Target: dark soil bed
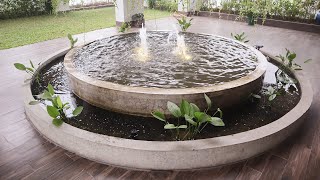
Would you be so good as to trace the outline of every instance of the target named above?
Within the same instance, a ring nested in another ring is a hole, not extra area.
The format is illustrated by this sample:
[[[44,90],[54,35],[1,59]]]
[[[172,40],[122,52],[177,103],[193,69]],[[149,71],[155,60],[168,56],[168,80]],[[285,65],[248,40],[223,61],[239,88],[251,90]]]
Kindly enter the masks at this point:
[[[57,94],[59,94],[63,102],[69,102],[72,106],[76,105],[85,107],[80,116],[67,120],[66,123],[79,128],[96,133],[124,138],[133,139],[155,141],[170,141],[175,139],[169,131],[163,129],[163,122],[153,118],[140,117],[121,114],[105,110],[91,105],[75,96],[70,90],[68,78],[63,65],[63,56],[55,60],[40,70],[40,84],[33,82],[31,87],[33,95],[37,95],[43,92],[48,83],[52,84]],[[300,99],[299,87],[297,83],[294,88],[288,88],[291,90],[277,97],[274,101],[270,102],[264,93],[261,93],[261,99],[257,99],[250,97],[241,104],[229,109],[222,109],[224,114],[223,119],[226,126],[222,127],[207,126],[200,135],[195,138],[200,139],[229,135],[246,131],[260,127],[270,123],[280,118],[292,109],[297,104]],[[270,85],[275,86],[275,77],[274,73],[279,67],[269,63],[264,83],[262,92]]]

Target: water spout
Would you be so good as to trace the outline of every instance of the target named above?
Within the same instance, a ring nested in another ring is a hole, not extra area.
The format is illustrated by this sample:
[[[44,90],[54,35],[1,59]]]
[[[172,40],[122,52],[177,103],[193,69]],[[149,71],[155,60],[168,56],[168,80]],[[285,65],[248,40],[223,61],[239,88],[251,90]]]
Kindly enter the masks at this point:
[[[140,32],[139,35],[141,42],[140,47],[142,48],[147,52],[148,47],[147,46],[147,32],[145,26],[144,28],[144,24],[142,24],[142,28],[138,31]]]
[[[148,57],[148,52],[147,35],[147,31],[145,27],[144,28],[144,24],[142,24],[142,28],[139,31],[140,42],[140,46],[137,49],[137,59],[140,61],[147,61]]]
[[[175,50],[175,54],[176,53],[181,56],[184,60],[190,60],[191,58],[191,57],[187,52],[187,48],[185,43],[184,36],[182,35],[177,34],[177,46]]]

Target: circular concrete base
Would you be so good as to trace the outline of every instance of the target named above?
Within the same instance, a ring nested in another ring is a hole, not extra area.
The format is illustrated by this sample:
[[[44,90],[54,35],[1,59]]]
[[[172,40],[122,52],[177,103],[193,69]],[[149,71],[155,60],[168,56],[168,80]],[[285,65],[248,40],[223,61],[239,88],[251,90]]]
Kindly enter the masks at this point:
[[[300,83],[301,91],[301,99],[297,105],[288,113],[281,118],[267,125],[248,131],[231,135],[206,139],[187,141],[174,141],[170,142],[130,140],[93,133],[77,128],[65,123],[59,129],[52,124],[52,120],[44,109],[39,105],[30,106],[28,102],[34,100],[29,83],[24,86],[25,108],[27,116],[38,132],[55,144],[65,149],[85,158],[102,163],[129,168],[142,169],[172,170],[191,169],[195,169],[223,165],[247,159],[270,149],[281,142],[295,131],[295,130],[302,122],[312,102],[313,94],[311,86],[308,80],[303,76],[302,72],[292,72]],[[52,56],[43,64],[41,68],[56,58],[65,54],[68,50],[64,50]]]
[[[205,93],[213,100],[216,107],[222,108],[231,107],[246,99],[252,93],[260,91],[262,86],[264,76],[267,66],[267,61],[264,55],[254,48],[243,43],[227,38],[223,38],[246,47],[256,55],[257,59],[257,65],[256,69],[245,76],[235,80],[221,84],[204,87],[184,88],[172,88],[168,89],[162,88],[140,87],[133,87],[100,80],[91,77],[77,70],[74,64],[74,58],[75,52],[82,48],[80,47],[70,50],[65,57],[64,62],[66,70],[68,74],[73,92],[80,98],[93,105],[105,109],[122,113],[143,116],[151,116],[151,112],[155,110],[159,110],[163,112],[168,116],[170,113],[167,109],[167,102],[170,101],[179,104],[183,98],[184,99],[198,105],[202,109],[206,109],[206,104],[203,95]],[[221,36],[210,35],[210,36],[222,38]]]

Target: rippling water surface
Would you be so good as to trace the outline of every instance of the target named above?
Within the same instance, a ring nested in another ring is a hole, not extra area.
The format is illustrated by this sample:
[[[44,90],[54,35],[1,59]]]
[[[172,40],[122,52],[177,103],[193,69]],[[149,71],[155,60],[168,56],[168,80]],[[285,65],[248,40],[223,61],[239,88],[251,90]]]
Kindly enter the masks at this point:
[[[257,66],[257,58],[254,52],[246,47],[234,41],[225,38],[207,35],[188,33],[183,33],[187,48],[187,53],[192,58],[188,59],[175,53],[176,43],[174,37],[168,42],[169,32],[148,32],[148,46],[149,54],[147,58],[139,57],[138,48],[140,44],[139,34],[135,33],[126,34],[112,37],[93,42],[83,47],[75,53],[75,64],[77,69],[88,76],[101,80],[125,85],[143,87],[174,88],[183,88],[208,86],[234,80],[242,77],[252,72]]]

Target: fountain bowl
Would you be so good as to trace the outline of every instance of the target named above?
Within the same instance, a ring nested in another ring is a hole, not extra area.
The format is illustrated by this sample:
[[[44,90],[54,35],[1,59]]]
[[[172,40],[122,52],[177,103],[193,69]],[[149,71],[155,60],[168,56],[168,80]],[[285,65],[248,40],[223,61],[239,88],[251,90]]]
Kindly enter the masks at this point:
[[[85,46],[81,46],[70,50],[65,57],[64,64],[68,74],[73,92],[82,99],[95,106],[109,110],[127,114],[143,116],[151,116],[151,112],[155,110],[163,111],[167,115],[171,114],[167,109],[167,102],[170,101],[178,104],[183,99],[196,104],[203,110],[206,106],[203,96],[204,93],[210,97],[213,100],[215,107],[224,108],[231,107],[248,98],[251,93],[257,92],[261,89],[264,76],[267,66],[267,61],[265,56],[260,52],[254,48],[245,44],[224,37],[209,35],[211,36],[225,39],[241,45],[247,48],[255,54],[257,58],[257,65],[255,69],[245,76],[231,81],[209,86],[184,88],[168,88],[146,87],[135,87],[101,80],[89,76],[77,70],[74,61],[75,53]]]

